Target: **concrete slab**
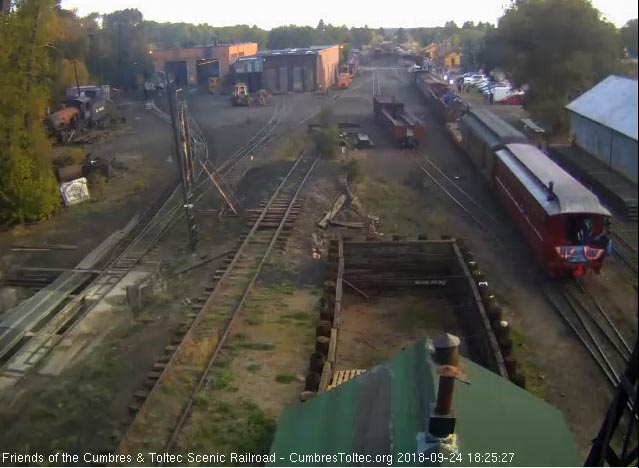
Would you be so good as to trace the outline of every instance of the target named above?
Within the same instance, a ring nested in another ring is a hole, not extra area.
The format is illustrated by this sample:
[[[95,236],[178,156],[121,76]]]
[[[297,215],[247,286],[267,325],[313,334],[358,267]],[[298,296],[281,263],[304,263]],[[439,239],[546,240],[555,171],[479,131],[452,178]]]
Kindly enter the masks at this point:
[[[126,287],[137,284],[150,276],[150,272],[133,270],[126,274],[104,298],[95,305],[83,319],[76,324],[73,328],[55,347],[44,360],[42,367],[37,373],[44,375],[58,375],[81,356],[87,354],[96,345],[101,342],[109,332],[125,321],[131,320],[131,313],[126,302]]]

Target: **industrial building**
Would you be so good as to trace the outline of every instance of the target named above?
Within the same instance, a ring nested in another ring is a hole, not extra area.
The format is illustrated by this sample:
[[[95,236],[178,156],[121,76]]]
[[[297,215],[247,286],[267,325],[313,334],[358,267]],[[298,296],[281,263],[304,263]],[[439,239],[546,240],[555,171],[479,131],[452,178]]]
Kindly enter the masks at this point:
[[[233,44],[220,44],[188,48],[158,49],[148,51],[152,57],[155,71],[170,73],[174,76],[178,85],[206,85],[209,78],[216,77],[222,80],[229,73],[230,67],[238,58],[257,54],[258,45],[254,42]]]
[[[336,82],[339,68],[340,50],[339,45],[313,46],[307,48],[291,49],[263,52],[254,56],[240,58],[233,66],[236,81],[243,81],[248,83],[250,89],[266,88],[275,93],[314,91],[324,92]]]
[[[638,148],[638,85],[636,80],[618,76],[610,76],[574,100],[566,107],[570,113],[571,121],[571,128],[574,144],[600,160],[614,170],[636,183],[638,174],[637,170]]]

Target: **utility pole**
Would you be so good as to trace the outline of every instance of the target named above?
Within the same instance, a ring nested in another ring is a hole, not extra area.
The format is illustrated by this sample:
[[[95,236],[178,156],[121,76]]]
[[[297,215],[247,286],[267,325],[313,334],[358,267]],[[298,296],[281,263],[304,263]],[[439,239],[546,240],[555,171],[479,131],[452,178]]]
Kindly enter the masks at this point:
[[[177,92],[175,82],[170,82],[167,88],[168,102],[172,125],[177,168],[180,182],[183,203],[189,239],[189,246],[192,251],[195,251],[197,242],[197,229],[192,212],[192,205],[190,201],[189,192],[185,171],[185,159],[187,156],[180,141],[182,137],[181,135],[177,109]],[[187,140],[186,145],[191,144]]]
[[[78,96],[79,98],[81,94],[79,82],[77,68],[77,60],[74,59],[73,61],[75,78]]]

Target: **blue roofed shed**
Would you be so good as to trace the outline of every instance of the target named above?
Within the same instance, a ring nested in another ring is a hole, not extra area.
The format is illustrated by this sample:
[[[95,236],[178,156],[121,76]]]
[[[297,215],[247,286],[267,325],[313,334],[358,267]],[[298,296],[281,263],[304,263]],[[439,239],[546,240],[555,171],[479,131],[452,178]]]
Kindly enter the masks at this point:
[[[570,103],[566,108],[571,112],[571,128],[574,135],[574,142],[579,146],[631,180],[637,183],[638,169],[638,84],[637,80],[616,76],[610,76],[605,79]]]
[[[271,449],[277,466],[344,466],[353,465],[370,466],[386,464],[390,459],[392,466],[447,465],[469,466],[478,464],[528,466],[576,466],[578,462],[571,435],[563,416],[558,410],[508,381],[464,358],[459,358],[470,384],[456,383],[452,408],[456,417],[455,436],[458,455],[430,455],[426,434],[428,427],[430,404],[435,402],[437,395],[437,364],[431,359],[431,340],[420,340],[412,347],[401,352],[391,360],[303,403],[289,408],[282,414]],[[368,460],[340,457],[340,453],[370,455]],[[411,454],[427,453],[414,459]],[[331,458],[320,458],[324,454]]]

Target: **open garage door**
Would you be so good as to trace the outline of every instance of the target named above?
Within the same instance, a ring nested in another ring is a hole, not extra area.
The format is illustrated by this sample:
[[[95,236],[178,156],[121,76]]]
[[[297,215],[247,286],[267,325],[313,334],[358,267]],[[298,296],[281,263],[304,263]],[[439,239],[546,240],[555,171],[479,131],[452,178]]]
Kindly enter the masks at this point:
[[[166,61],[165,64],[165,72],[173,76],[177,86],[183,86],[188,84],[187,66],[186,61]]]
[[[196,71],[197,81],[198,85],[208,85],[210,77],[220,77],[220,71],[219,60],[215,59],[203,59],[201,60],[197,60],[196,65]]]

